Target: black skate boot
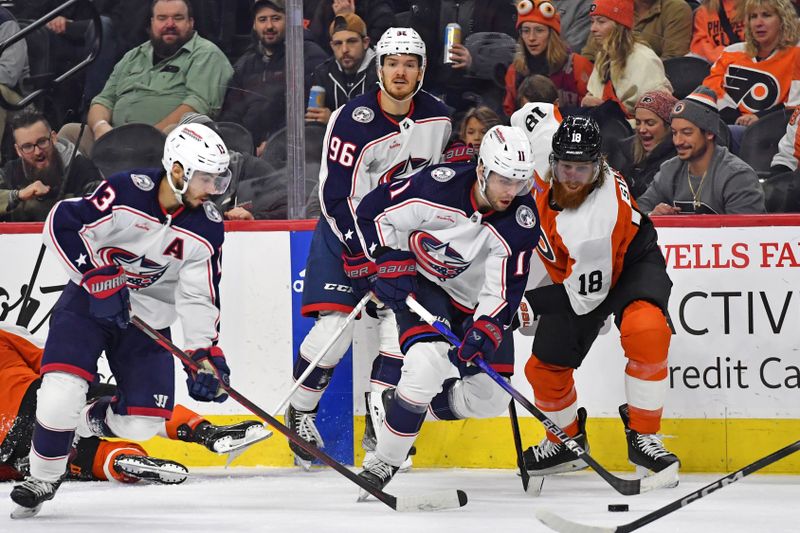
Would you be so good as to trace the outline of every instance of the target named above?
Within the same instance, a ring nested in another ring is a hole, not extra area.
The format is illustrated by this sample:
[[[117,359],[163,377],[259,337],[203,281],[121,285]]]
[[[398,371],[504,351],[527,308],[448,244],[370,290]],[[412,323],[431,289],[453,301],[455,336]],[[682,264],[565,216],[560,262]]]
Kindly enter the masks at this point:
[[[12,511],[10,515],[12,519],[20,519],[33,517],[40,511],[44,502],[52,499],[61,483],[61,479],[55,482],[48,482],[29,476],[24,481],[13,488],[10,494],[11,499],[19,506]]]
[[[625,428],[629,461],[636,466],[637,474],[643,476],[653,472],[659,472],[676,463],[680,466],[680,461],[676,455],[668,451],[664,446],[659,435],[655,434],[642,434],[637,432],[629,427],[629,413],[627,403],[619,406],[619,412]],[[675,487],[677,483],[670,485],[670,487]]]
[[[188,469],[183,465],[173,461],[156,458],[148,456],[136,455],[128,455],[122,454],[115,458],[113,462],[113,469],[118,473],[127,478],[161,484],[179,484],[185,481],[189,477]]]
[[[207,421],[200,422],[193,430],[186,424],[179,426],[177,433],[179,440],[201,444],[214,453],[223,454],[237,451],[270,437],[273,433],[261,423],[253,420],[225,426],[214,425]]]
[[[377,439],[376,428],[383,424],[386,414],[386,409],[392,398],[394,392],[394,388],[389,388],[380,393],[370,392],[365,392],[365,402],[367,412],[365,416],[365,431],[362,441],[362,448],[366,451],[363,465],[372,458],[377,444]],[[412,456],[416,454],[416,447],[412,446],[406,459],[399,468],[399,472],[406,472],[412,468],[413,464]],[[378,395],[380,395],[380,401],[375,401]]]
[[[299,435],[301,438],[319,448],[324,448],[324,442],[315,424],[318,409],[318,405],[314,410],[306,412],[297,410],[289,403],[285,412],[285,424]],[[305,470],[309,470],[315,457],[299,446],[290,440],[289,446],[295,457],[295,463],[300,466]]]
[[[580,470],[588,467],[584,460],[579,458],[574,454],[562,443],[554,443],[545,436],[539,445],[530,447],[523,452],[523,459],[527,470],[531,476],[542,476]],[[588,441],[586,437],[585,427],[587,415],[584,408],[577,409],[578,428],[579,432],[576,436],[572,437],[584,450],[589,451]]]
[[[384,462],[374,456],[363,462],[363,470],[357,475],[371,485],[381,490],[387,485],[399,468]],[[363,501],[368,498],[369,493],[361,489],[358,501]]]

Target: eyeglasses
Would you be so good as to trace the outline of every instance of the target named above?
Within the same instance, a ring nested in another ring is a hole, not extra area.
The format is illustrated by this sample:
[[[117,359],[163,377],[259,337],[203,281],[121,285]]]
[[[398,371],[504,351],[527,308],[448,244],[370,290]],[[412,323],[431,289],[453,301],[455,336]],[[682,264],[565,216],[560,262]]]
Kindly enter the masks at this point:
[[[528,26],[522,26],[519,30],[519,34],[522,36],[534,35],[538,36],[543,35],[549,32],[549,28],[543,25],[539,25],[532,28]]]
[[[47,150],[51,146],[52,142],[50,135],[47,137],[43,137],[39,139],[34,143],[26,143],[21,145],[17,145],[22,153],[27,155],[33,153],[37,147],[43,151]]]

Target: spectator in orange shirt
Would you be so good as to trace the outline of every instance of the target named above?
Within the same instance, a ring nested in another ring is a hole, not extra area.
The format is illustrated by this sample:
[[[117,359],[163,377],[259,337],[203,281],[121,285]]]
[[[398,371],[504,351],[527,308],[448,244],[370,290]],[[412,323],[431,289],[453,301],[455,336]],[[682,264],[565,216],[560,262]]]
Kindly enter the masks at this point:
[[[703,0],[702,4],[695,10],[692,37],[690,48],[691,53],[706,60],[710,63],[714,63],[719,57],[725,47],[745,40],[744,23],[740,14],[742,0]]]

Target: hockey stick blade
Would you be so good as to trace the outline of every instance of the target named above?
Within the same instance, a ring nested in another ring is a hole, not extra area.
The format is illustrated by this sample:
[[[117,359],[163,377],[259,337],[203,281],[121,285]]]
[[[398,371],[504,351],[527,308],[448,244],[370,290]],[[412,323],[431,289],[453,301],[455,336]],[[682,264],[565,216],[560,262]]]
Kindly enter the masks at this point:
[[[629,533],[690,504],[720,489],[732,484],[753,473],[771,464],[800,450],[800,440],[793,443],[770,454],[681,498],[653,511],[634,521],[614,527],[593,526],[570,521],[546,509],[538,509],[535,514],[540,521],[552,529],[561,533]]]
[[[512,398],[509,404],[509,414],[512,430],[513,439],[519,472],[521,479],[523,491],[527,493],[529,488],[530,476],[525,467],[521,440],[521,434],[514,399]],[[540,490],[538,492],[534,491],[536,496]]]
[[[676,484],[678,480],[677,471],[677,463],[659,472],[641,479],[624,479],[612,474],[598,463],[578,442],[571,438],[557,425],[523,395],[493,369],[481,356],[475,358],[471,361],[487,374],[529,412],[542,423],[547,431],[556,437],[576,456],[582,459],[613,488],[622,495],[635,495],[658,488]],[[408,307],[427,323],[433,327],[454,346],[460,345],[460,340],[446,325],[441,322],[410,295],[405,301]]]
[[[319,448],[301,438],[298,434],[280,422],[274,417],[237,391],[227,383],[221,382],[220,385],[231,398],[267,423],[274,429],[302,448],[321,462],[329,466],[391,508],[398,511],[408,511],[412,510],[421,511],[440,510],[461,507],[467,503],[467,495],[462,491],[452,491],[452,497],[444,500],[439,493],[434,493],[433,498],[427,499],[425,495],[414,496],[414,502],[408,504],[404,498],[399,499],[402,505],[398,506],[398,498],[377,488],[364,480],[348,468],[331,457]],[[179,360],[190,369],[195,371],[199,370],[198,364],[189,356],[166,337],[136,316],[132,316],[131,323]]]

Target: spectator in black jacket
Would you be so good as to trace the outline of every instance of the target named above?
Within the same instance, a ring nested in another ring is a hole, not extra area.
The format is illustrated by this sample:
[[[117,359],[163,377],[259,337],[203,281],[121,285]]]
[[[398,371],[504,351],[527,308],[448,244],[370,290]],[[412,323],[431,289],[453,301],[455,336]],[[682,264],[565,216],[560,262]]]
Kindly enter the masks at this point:
[[[29,108],[11,116],[10,124],[14,138],[16,151],[20,158],[7,162],[0,172],[0,220],[19,222],[44,221],[52,206],[61,199],[85,194],[92,185],[101,183],[102,176],[93,163],[75,150],[73,144],[58,137],[46,118],[38,111]],[[65,181],[66,169],[70,169]]]
[[[390,0],[319,0],[309,25],[309,29],[315,41],[324,48],[327,44],[329,34],[328,29],[336,16],[354,13],[364,21],[368,29],[368,34],[370,41],[376,44],[387,28],[395,26],[395,19],[394,10]]]
[[[324,106],[308,108],[305,117],[307,121],[327,124],[333,110],[337,109],[353,98],[367,92],[378,83],[375,61],[375,52],[369,47],[370,39],[367,35],[367,28],[363,20],[357,15],[351,13],[336,17],[330,26],[330,45],[334,55],[317,67],[312,75],[310,84],[323,87],[325,91],[325,99]]]
[[[234,74],[229,83],[224,102],[218,120],[240,123],[250,131],[259,154],[263,152],[268,136],[286,126],[285,92],[286,66],[285,41],[285,0],[257,0],[254,5],[253,35],[256,42],[255,47],[243,55],[234,66]],[[327,55],[316,43],[306,40],[304,46],[306,93],[310,84],[310,78],[314,68],[326,59]]]

